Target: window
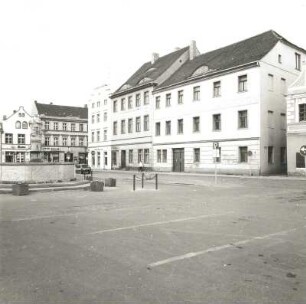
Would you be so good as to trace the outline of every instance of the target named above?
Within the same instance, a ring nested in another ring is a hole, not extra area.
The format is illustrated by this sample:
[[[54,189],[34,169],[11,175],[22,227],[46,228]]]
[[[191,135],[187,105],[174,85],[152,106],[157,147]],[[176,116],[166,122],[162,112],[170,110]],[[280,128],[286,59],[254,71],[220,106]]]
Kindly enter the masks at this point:
[[[58,122],[54,122],[53,124],[53,128],[54,130],[58,130]]]
[[[286,115],[285,113],[281,113],[280,116],[280,129],[282,130],[286,130]]]
[[[27,129],[28,128],[28,124],[25,120],[23,123],[22,121],[22,129]]]
[[[17,152],[16,157],[16,161],[21,163],[25,161],[25,152]]]
[[[193,132],[200,132],[200,117],[193,117]]]
[[[213,83],[213,97],[217,97],[221,96],[221,81],[217,81]]]
[[[272,74],[268,74],[268,90],[273,91],[274,85],[274,76]]]
[[[121,101],[121,111],[124,111],[125,109],[125,98],[122,98]]]
[[[76,146],[76,138],[75,137],[71,137],[71,141],[70,139],[71,143],[71,146]]]
[[[49,125],[50,127],[49,121],[46,121],[45,124],[45,130],[49,130]]]
[[[287,163],[286,148],[287,147],[280,147],[280,162],[283,166],[284,165]]]
[[[21,117],[25,117],[25,113],[19,113],[18,116]]]
[[[149,149],[144,149],[144,162],[145,164],[149,164]]]
[[[221,114],[214,114],[213,117],[213,131],[220,131],[221,129]]]
[[[156,109],[160,109],[160,96],[157,96],[155,99],[155,107]]]
[[[171,105],[171,94],[169,93],[170,94],[166,94],[166,107],[170,107]]]
[[[138,163],[142,162],[143,158],[143,150],[142,149],[138,149]]]
[[[92,162],[92,166],[95,166],[95,151],[92,151],[91,154]]]
[[[18,144],[25,144],[25,134],[18,134]]]
[[[157,122],[155,125],[155,136],[160,136],[160,131],[161,127],[160,122]]]
[[[67,137],[63,137],[62,140],[62,144],[63,146],[67,146]]]
[[[238,77],[238,92],[246,92],[247,90],[247,75],[242,75]]]
[[[59,138],[58,137],[54,137],[53,140],[53,144],[54,146],[58,146],[59,142]]]
[[[97,120],[97,123],[101,122],[100,121],[100,114],[99,112],[96,116]]]
[[[96,123],[95,122],[95,117],[96,116],[92,115],[92,124]]]
[[[193,101],[199,101],[200,99],[200,86],[195,86],[197,87],[193,87]]]
[[[144,105],[145,105],[149,104],[149,93],[150,92],[146,91],[144,93]]]
[[[45,137],[45,146],[49,146],[50,144],[50,137]]]
[[[5,143],[8,144],[12,144],[13,142],[13,134],[11,133],[6,133],[5,136]],[[1,137],[1,133],[0,135]]]
[[[199,163],[200,161],[200,148],[194,148],[194,157],[193,162],[195,163]]]
[[[242,129],[243,128],[247,128],[248,126],[248,114],[247,110],[241,110],[243,111],[238,111],[238,128]]]
[[[100,166],[101,160],[101,153],[99,152],[97,152],[97,166]]]
[[[132,133],[133,131],[133,119],[129,118],[131,119],[128,119],[128,133]]]
[[[298,152],[297,154],[296,152],[296,168],[305,168],[305,157],[303,156]]]
[[[281,78],[281,94],[285,95],[287,90],[286,79],[285,78]]]
[[[93,101],[92,106],[93,109],[95,107],[95,103]]]
[[[214,162],[216,163],[220,163],[221,161],[221,147],[218,147],[215,152],[217,154],[213,155],[215,156],[214,158]]]
[[[96,134],[97,143],[98,142],[100,142],[100,131],[98,130]]]
[[[113,123],[113,135],[117,135],[117,121],[116,121],[114,122]]]
[[[103,115],[103,120],[106,121],[107,121],[107,112],[104,112]]]
[[[282,55],[280,54],[278,54],[278,63],[280,63],[281,65],[282,61]]]
[[[167,162],[167,150],[165,149],[166,150],[162,150],[162,162],[165,163]]]
[[[118,102],[119,101],[115,100],[113,102],[113,112],[117,112],[118,108]]]
[[[21,129],[21,122],[20,121],[16,121],[15,126],[16,129]]]
[[[76,130],[76,127],[75,123],[71,123],[71,131],[75,132],[74,131]]]
[[[104,105],[107,105],[107,99],[104,99]]]
[[[268,128],[272,128],[273,130],[274,126],[274,112],[269,110],[268,113]]]
[[[295,67],[297,70],[301,70],[301,55],[297,53],[295,53]]]
[[[299,104],[299,121],[306,121],[306,103],[302,104]]]
[[[247,163],[248,161],[248,148],[246,147],[239,147],[239,161],[242,163]]]
[[[100,101],[97,101],[97,107],[100,107]]]
[[[91,142],[94,142],[94,135],[95,135],[93,131],[91,134]]]
[[[161,163],[161,150],[157,150],[157,163]]]
[[[167,135],[171,135],[171,121],[166,121],[166,127],[165,134]]]
[[[136,94],[136,107],[140,107],[141,103],[140,96],[140,94]]]
[[[145,115],[144,118],[144,131],[149,131],[149,115]]]
[[[84,126],[81,122],[79,125],[79,131],[82,132],[84,131]]]
[[[67,129],[67,123],[64,122],[62,125],[64,131],[68,130]]]
[[[133,150],[129,150],[129,159],[128,157],[129,161],[130,164],[133,163]]]
[[[133,100],[132,96],[129,96],[128,99],[128,109],[132,109],[133,107]]]
[[[268,146],[268,162],[269,164],[273,164],[274,162],[274,151],[273,146]]]
[[[105,142],[107,139],[107,129],[106,129],[102,132],[104,132],[103,138]]]
[[[183,90],[179,90],[181,91],[178,91],[178,104],[183,104]]]
[[[178,122],[178,128],[177,126],[178,129],[177,130],[178,134],[183,134],[183,119],[179,119]]]
[[[121,120],[121,134],[125,134],[126,132],[126,121],[125,120]]]
[[[141,118],[140,117],[136,117],[136,132],[140,132],[141,130]]]

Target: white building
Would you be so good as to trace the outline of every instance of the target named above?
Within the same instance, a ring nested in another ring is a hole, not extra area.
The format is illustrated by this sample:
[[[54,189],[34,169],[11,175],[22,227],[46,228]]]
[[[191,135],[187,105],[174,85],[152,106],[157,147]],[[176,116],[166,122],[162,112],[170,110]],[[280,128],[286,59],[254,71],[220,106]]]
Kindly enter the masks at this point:
[[[30,161],[31,155],[31,131],[30,124],[32,120],[32,116],[21,106],[20,108],[11,115],[7,117],[3,116],[2,127],[3,130],[1,136],[1,163],[7,163],[26,162]]]
[[[103,85],[96,88],[93,93],[88,103],[88,156],[89,154],[88,162],[90,166],[94,169],[111,169],[111,121],[112,123],[111,114],[111,101],[109,98],[111,91],[108,85]]]
[[[287,139],[288,151],[287,155],[288,163],[288,175],[306,175],[306,167],[305,156],[299,152],[302,146],[306,146],[306,67],[305,63],[304,63],[302,72],[297,80],[290,86],[288,90],[287,103]]]

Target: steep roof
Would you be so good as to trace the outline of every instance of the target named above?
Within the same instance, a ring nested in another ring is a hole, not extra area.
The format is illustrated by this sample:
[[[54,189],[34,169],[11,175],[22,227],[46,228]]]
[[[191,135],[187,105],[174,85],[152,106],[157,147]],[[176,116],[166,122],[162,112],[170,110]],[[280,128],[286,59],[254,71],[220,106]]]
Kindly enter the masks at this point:
[[[304,52],[304,50],[296,46],[285,39],[274,31],[270,30],[261,34],[216,50],[211,51],[198,56],[193,59],[186,62],[170,77],[157,87],[157,89],[169,86],[186,80],[191,77],[196,70],[202,66],[207,66],[208,70],[216,72],[257,61],[261,59],[276,45],[278,41],[283,41],[283,42],[299,49]]]
[[[152,82],[155,80],[167,70],[177,59],[189,49],[189,47],[186,47],[173,52],[172,52],[157,59],[153,64],[150,62],[146,62],[118,89],[114,92],[117,93],[123,91],[124,86],[127,86],[128,90],[138,85],[142,79],[148,79],[148,82]]]
[[[35,100],[35,104],[39,115],[43,115],[53,117],[77,117],[81,119],[88,119],[88,108],[86,107],[79,107],[67,106],[48,104],[39,103]]]

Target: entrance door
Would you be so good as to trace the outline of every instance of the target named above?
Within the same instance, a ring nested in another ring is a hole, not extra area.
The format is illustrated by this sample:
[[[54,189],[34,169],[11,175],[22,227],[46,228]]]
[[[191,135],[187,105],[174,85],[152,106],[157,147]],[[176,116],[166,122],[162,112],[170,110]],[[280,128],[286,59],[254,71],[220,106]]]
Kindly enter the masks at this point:
[[[121,168],[125,168],[126,166],[126,151],[125,150],[121,150]]]
[[[176,172],[184,172],[184,148],[179,148],[181,149],[173,149],[173,171]]]

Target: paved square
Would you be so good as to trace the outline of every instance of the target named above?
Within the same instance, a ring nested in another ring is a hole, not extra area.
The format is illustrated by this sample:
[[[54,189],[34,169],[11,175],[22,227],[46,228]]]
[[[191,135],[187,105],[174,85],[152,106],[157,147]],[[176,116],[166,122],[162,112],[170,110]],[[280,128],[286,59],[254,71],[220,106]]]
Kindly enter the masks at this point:
[[[106,188],[104,192],[72,191],[48,193],[37,193],[22,197],[0,195],[1,225],[1,303],[191,303],[305,303],[306,299],[306,246],[305,238],[306,220],[306,181],[296,181],[285,179],[274,180],[268,179],[220,178],[216,187],[212,178],[204,176],[160,175],[159,191],[155,191],[153,182],[147,182],[144,190],[132,191],[131,174],[118,175],[118,188]]]

